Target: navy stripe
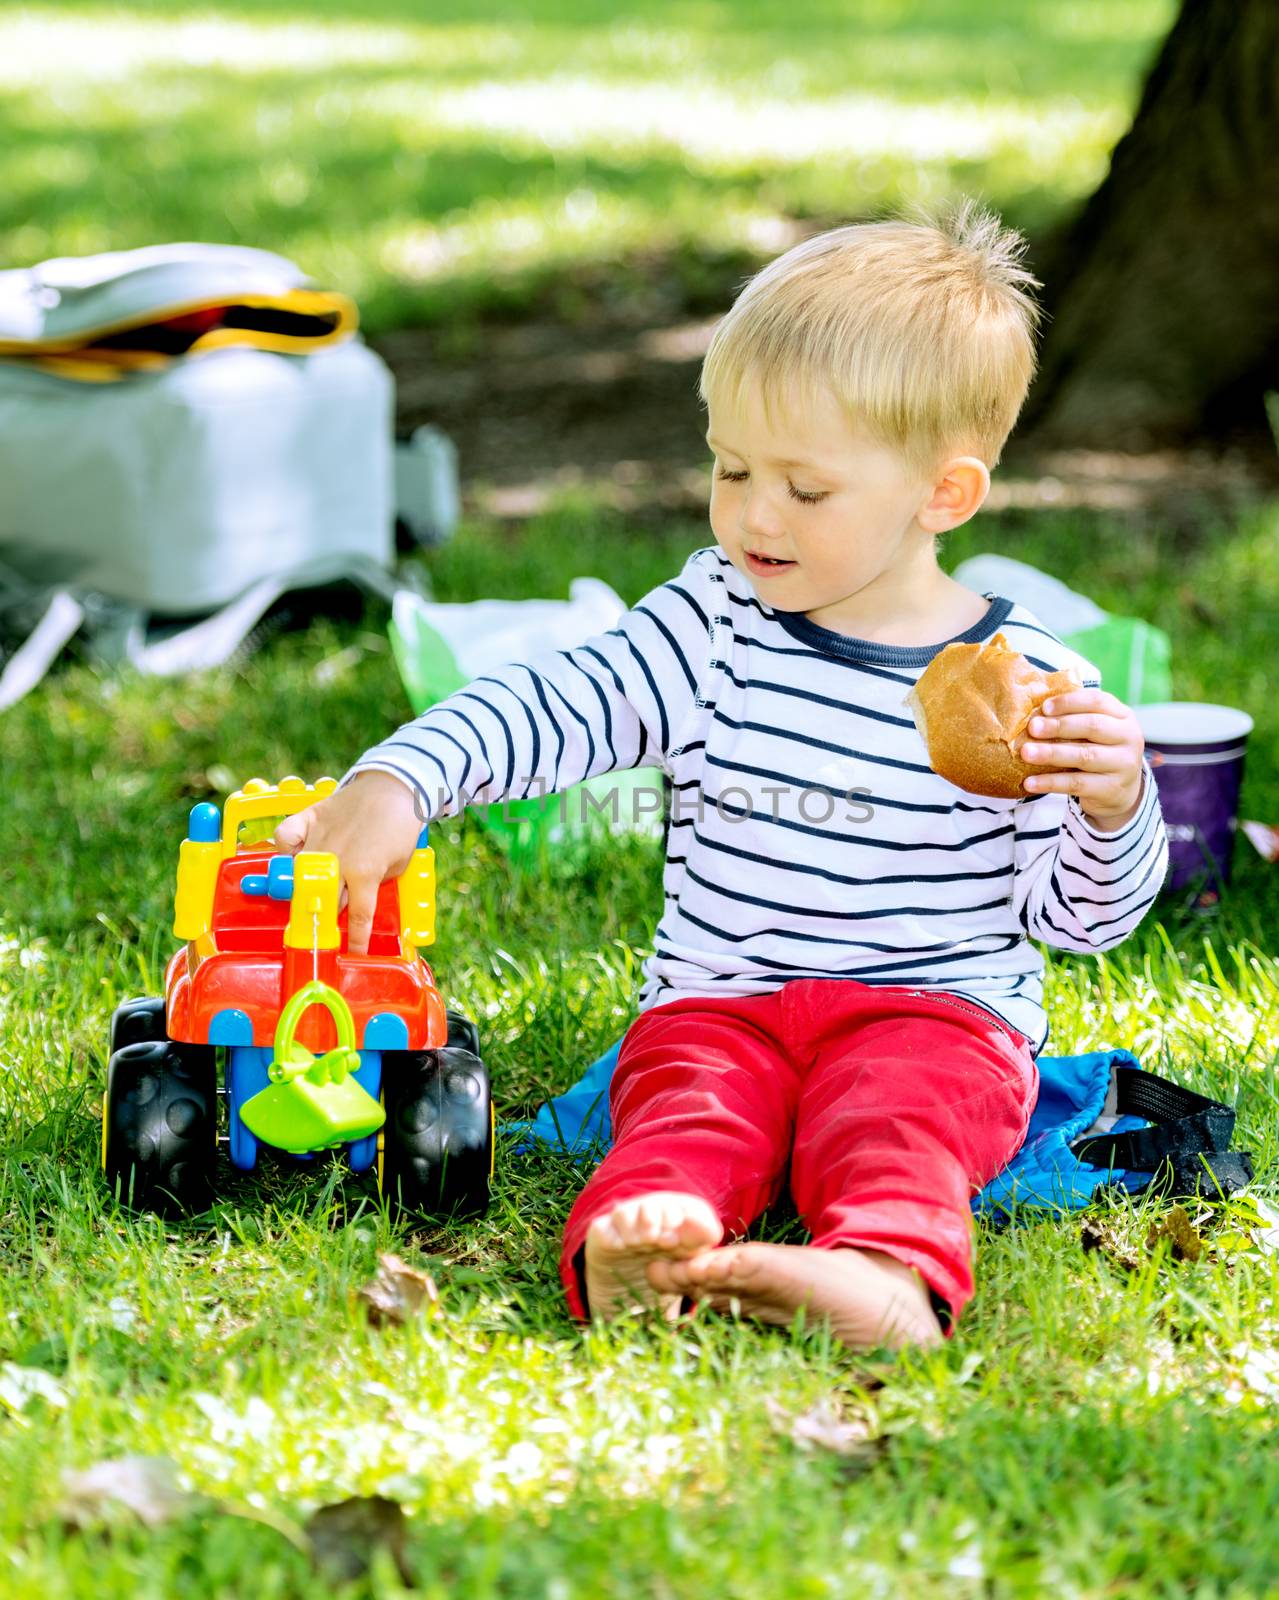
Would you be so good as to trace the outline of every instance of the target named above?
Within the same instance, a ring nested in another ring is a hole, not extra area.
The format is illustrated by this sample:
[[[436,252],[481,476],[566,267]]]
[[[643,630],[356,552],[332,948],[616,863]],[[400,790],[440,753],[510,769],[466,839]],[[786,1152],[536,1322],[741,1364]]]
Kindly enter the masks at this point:
[[[487,749],[476,725],[464,712],[447,700],[433,709],[430,715],[442,715],[446,713],[454,715],[468,728],[473,736],[475,744],[489,768],[489,778],[482,784],[477,786],[477,790],[494,781],[495,775]]]
[[[465,788],[466,779],[473,763],[471,755],[464,745],[443,728],[433,726],[428,730],[433,737],[442,739],[453,745],[462,755],[464,764],[457,787],[460,791]],[[429,755],[444,772],[443,764],[424,746],[410,741],[392,739],[384,742],[383,747],[401,745],[423,755]],[[445,785],[451,787],[446,774]],[[416,726],[410,723],[409,727]]]
[[[584,731],[587,743],[587,759],[584,771],[589,773],[594,766],[595,746],[590,724],[586,718],[573,707],[557,684],[548,679],[547,686],[565,706],[569,713]],[[582,774],[574,774],[571,779],[572,782],[580,781]]]
[[[526,667],[531,682],[539,701],[556,736],[557,748],[554,769],[551,782],[547,785],[547,792],[557,792],[560,788],[560,771],[566,744],[563,732],[558,721],[553,714],[545,693],[544,687],[538,674],[530,668]]]
[[[383,742],[379,749],[403,748],[410,749],[416,754],[429,760],[439,769],[442,780],[442,793],[451,798],[454,792],[444,765],[432,751],[409,741],[395,739],[391,739]],[[415,779],[414,788],[422,788]]]
[[[395,762],[380,756],[376,759],[379,767],[388,769],[404,781],[420,799],[428,816],[432,815],[431,799],[420,782],[411,772]]]
[[[833,910],[811,907],[805,907],[805,916],[827,918],[845,922],[900,916],[955,916],[955,908],[893,905],[866,911]],[[704,878],[687,866],[684,876],[710,892],[737,903],[747,904],[793,916],[795,907],[793,903],[778,902],[732,890]],[[963,908],[965,914],[1003,907],[1008,903],[1002,895],[999,899]],[[875,946],[874,948],[894,949],[898,946]]]
[[[738,731],[758,732],[797,743],[805,748],[820,749],[839,755],[852,757],[900,770],[933,776],[932,768],[925,764],[878,756],[857,748],[808,737],[789,729],[748,721],[737,721],[717,708],[712,720]]]
[[[887,875],[863,878],[833,872],[813,865],[793,862],[779,862],[775,856],[758,854],[700,834],[694,830],[694,840],[698,846],[781,871],[794,872],[815,876],[842,886],[859,887],[877,887],[881,885],[905,883],[916,884],[982,881],[1012,875],[1015,869],[1012,863],[987,871],[944,874],[917,872],[901,875]],[[694,825],[694,818],[672,819],[671,828]],[[667,861],[673,864],[686,863],[687,857],[668,854]]]
[[[638,664],[646,680],[658,714],[660,748],[664,754],[670,747],[670,733],[666,707],[647,662],[629,637],[625,637],[625,641],[633,657]]]
[[[607,697],[602,686],[593,674],[589,673],[573,654],[568,652],[560,652],[571,667],[582,675],[589,682],[599,701],[602,710],[604,721],[603,738],[611,757],[609,765],[611,769],[616,769],[620,762],[619,754],[613,741],[612,732],[612,720]]]
[[[756,690],[774,693],[803,701],[812,704],[868,718],[877,722],[917,732],[914,718],[897,716],[850,703],[847,699],[823,695],[814,692],[759,678],[747,680],[738,679],[730,670],[725,674],[736,688]]]
[[[1080,834],[1077,827],[1072,824],[1073,812],[1068,811],[1064,827],[1075,850],[1082,856],[1101,865],[1109,867],[1116,865],[1136,850],[1142,848],[1143,840],[1140,836],[1124,851],[1113,857],[1101,856],[1086,848],[1080,841]],[[1091,842],[1101,843],[1090,834],[1084,834]]]
[[[500,788],[508,792],[514,780],[515,772],[515,756],[513,736],[506,720],[489,699],[475,693],[467,687],[455,692],[453,698],[473,700],[491,714],[501,727],[506,746],[507,756],[507,775]]]
[[[839,833],[839,843],[899,851],[934,851],[944,853],[969,850],[972,846],[1012,834],[1014,830],[1010,823],[982,834],[974,835],[971,839],[947,843],[925,843],[914,840],[902,841]],[[831,824],[808,824],[753,811],[743,810],[728,803],[721,804],[720,796],[706,794],[705,799],[726,821],[725,814],[754,822],[762,823],[803,834],[829,839],[831,835]]]
[[[683,672],[690,692],[695,695],[697,690],[697,680],[677,639],[660,616],[642,604],[635,608],[635,613],[649,618],[659,630],[666,640],[673,656]]]
[[[698,620],[709,636],[711,632],[711,625],[707,616],[692,594],[677,581],[673,580],[664,586],[664,591],[677,595],[686,602],[693,611]]]
[[[1096,877],[1064,862],[1058,862],[1058,871],[1080,878],[1091,887],[1110,887],[1124,882],[1143,865],[1147,857],[1143,856],[1132,868],[1114,878]],[[1160,835],[1154,833],[1149,842],[1149,853],[1152,858],[1163,858],[1163,842]],[[1101,904],[1110,902],[1093,902],[1079,902],[1082,903]],[[1145,874],[1141,880],[1145,882]]]
[[[905,689],[911,689],[918,682],[919,672],[900,672],[841,656],[824,657],[823,665],[900,685]],[[794,658],[811,664],[813,657],[812,649],[776,643],[762,638],[752,638],[733,629],[731,635],[734,645],[741,650],[759,650],[771,655]],[[727,619],[730,627],[732,619]]]
[[[880,806],[916,813],[949,815],[957,811],[969,813],[981,812],[993,815],[1008,815],[1009,808],[972,804],[959,799],[948,805],[909,802],[859,789],[852,790],[859,805]],[[798,790],[827,793],[837,800],[846,798],[850,791],[771,769],[749,766],[740,762],[728,762],[707,753],[706,764],[730,774],[737,773],[780,781]],[[696,788],[700,780],[692,779],[676,785],[677,789]],[[1051,830],[1054,837],[1057,830]]]
[[[532,740],[532,748],[529,765],[531,774],[536,774],[540,764],[540,737],[535,717],[530,707],[515,691],[513,687],[500,679],[488,674],[471,680],[476,683],[489,682],[509,694],[523,712],[530,729]],[[526,795],[528,787],[526,782],[525,789]]]
[[[900,944],[887,944],[810,934],[791,931],[786,936],[788,943],[794,942],[831,947],[866,950],[887,954],[900,953]],[[735,933],[717,926],[693,914],[686,906],[681,906],[681,919],[690,922],[729,944],[742,944],[754,939],[774,936],[771,930],[763,929],[745,933]],[[955,940],[945,940],[933,945],[915,947],[920,955],[927,955],[955,949]],[[1004,937],[1001,935],[985,935],[984,937]]]
[[[868,983],[873,981],[874,975],[897,971],[919,965],[915,960],[892,963],[879,963],[862,971],[844,972],[836,970],[815,973],[810,967],[737,952],[737,959],[774,972],[833,978],[844,976]],[[1000,947],[987,951],[958,950],[948,955],[930,955],[925,967],[931,968],[954,961],[970,960],[975,955],[997,955],[1003,949],[1013,948],[1021,942],[1018,936],[1009,936]],[[730,980],[742,976],[733,972],[721,975]]]
[[[1157,845],[1150,853],[1150,861],[1140,879],[1133,888],[1113,900],[1098,900],[1076,895],[1067,898],[1054,871],[1052,878],[1053,883],[1057,885],[1059,902],[1063,905],[1078,906],[1091,906],[1099,908],[1116,909],[1127,899],[1139,892],[1156,870],[1161,870],[1163,865],[1163,856]],[[1135,908],[1129,907],[1125,915],[1130,915]],[[1148,899],[1154,899],[1152,894]]]

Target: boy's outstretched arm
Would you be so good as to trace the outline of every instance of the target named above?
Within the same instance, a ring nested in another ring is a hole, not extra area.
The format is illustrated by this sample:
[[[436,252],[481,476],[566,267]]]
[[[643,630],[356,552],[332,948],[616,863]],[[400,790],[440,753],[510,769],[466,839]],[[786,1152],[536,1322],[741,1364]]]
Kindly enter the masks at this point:
[[[353,953],[365,952],[377,890],[381,880],[402,870],[424,824],[476,804],[555,793],[599,774],[646,765],[664,766],[694,707],[711,655],[711,619],[723,610],[717,566],[710,550],[694,553],[679,576],[654,590],[621,618],[616,628],[571,650],[551,651],[475,679],[362,755],[333,796],[280,825],[274,840],[282,850],[329,850],[337,854],[349,901],[348,946]]]
[[[1162,886],[1168,858],[1168,845],[1153,774],[1144,759],[1144,740],[1133,712],[1114,696],[1094,687],[1054,696],[1031,722],[1023,758],[1055,769],[1028,779],[1028,799],[1016,808],[1016,866],[1012,899],[1026,933],[1062,950],[1105,951],[1121,942],[1140,922]]]

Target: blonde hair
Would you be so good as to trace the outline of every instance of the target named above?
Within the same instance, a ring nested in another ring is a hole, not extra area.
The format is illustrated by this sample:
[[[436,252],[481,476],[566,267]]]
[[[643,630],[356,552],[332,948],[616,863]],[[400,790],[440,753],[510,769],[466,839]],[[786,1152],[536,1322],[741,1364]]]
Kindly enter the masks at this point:
[[[967,200],[946,214],[841,227],[804,240],[751,277],[715,331],[698,379],[701,400],[740,409],[746,390],[757,384],[770,428],[782,410],[801,414],[820,388],[832,391],[850,417],[882,442],[897,447],[920,471],[930,471],[950,454],[972,454],[994,467],[1026,395],[1035,365],[1034,338],[1040,312],[1030,293],[1040,285],[1022,263],[1025,240],[978,204]]]

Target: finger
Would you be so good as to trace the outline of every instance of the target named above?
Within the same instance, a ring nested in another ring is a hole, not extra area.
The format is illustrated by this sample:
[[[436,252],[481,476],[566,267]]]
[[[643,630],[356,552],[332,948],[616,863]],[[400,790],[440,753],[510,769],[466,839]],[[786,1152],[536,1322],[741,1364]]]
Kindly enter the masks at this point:
[[[1090,774],[1078,771],[1034,773],[1024,780],[1024,786],[1030,793],[1061,793],[1074,794],[1082,800],[1090,800],[1097,803],[1114,797],[1116,786],[1115,776],[1111,774]]]
[[[1116,744],[1128,742],[1129,726],[1126,720],[1103,713],[1080,714],[1055,717],[1034,716],[1028,725],[1028,733],[1035,738],[1073,739],[1099,743]]]
[[[1038,743],[1032,741],[1023,744],[1019,752],[1021,759],[1029,764],[1088,772],[1126,772],[1134,769],[1135,764],[1129,761],[1116,759],[1116,752],[1127,747],[1086,743],[1074,744],[1062,741]]]
[[[351,954],[362,954],[367,953],[379,885],[369,878],[348,879],[348,949]]]
[[[303,847],[315,818],[315,808],[307,808],[284,820],[278,825],[273,835],[273,842],[277,849],[289,853],[295,853]]]
[[[1052,716],[1081,712],[1104,712],[1112,716],[1125,716],[1128,712],[1128,708],[1112,694],[1098,688],[1087,688],[1054,693],[1039,708],[1040,713]]]

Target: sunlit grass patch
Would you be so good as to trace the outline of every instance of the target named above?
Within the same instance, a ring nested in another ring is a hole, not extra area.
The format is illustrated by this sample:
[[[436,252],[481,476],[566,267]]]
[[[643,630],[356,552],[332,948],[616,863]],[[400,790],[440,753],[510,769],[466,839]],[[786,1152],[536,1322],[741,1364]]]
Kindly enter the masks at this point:
[[[362,301],[368,325],[521,302],[567,265],[681,248],[769,253],[779,217],[859,217],[902,201],[976,191],[1033,227],[1094,185],[1127,115],[1140,66],[1167,15],[1162,4],[1126,10],[1123,28],[1099,8],[999,7],[981,16],[941,3],[912,18],[878,6],[834,13],[809,0],[780,26],[771,8],[642,6],[635,15],[602,18],[594,7],[536,8],[498,20],[479,11],[426,19],[412,6],[391,4],[361,15],[264,5],[217,8],[0,5],[0,244],[5,265],[186,237],[275,247]]]

